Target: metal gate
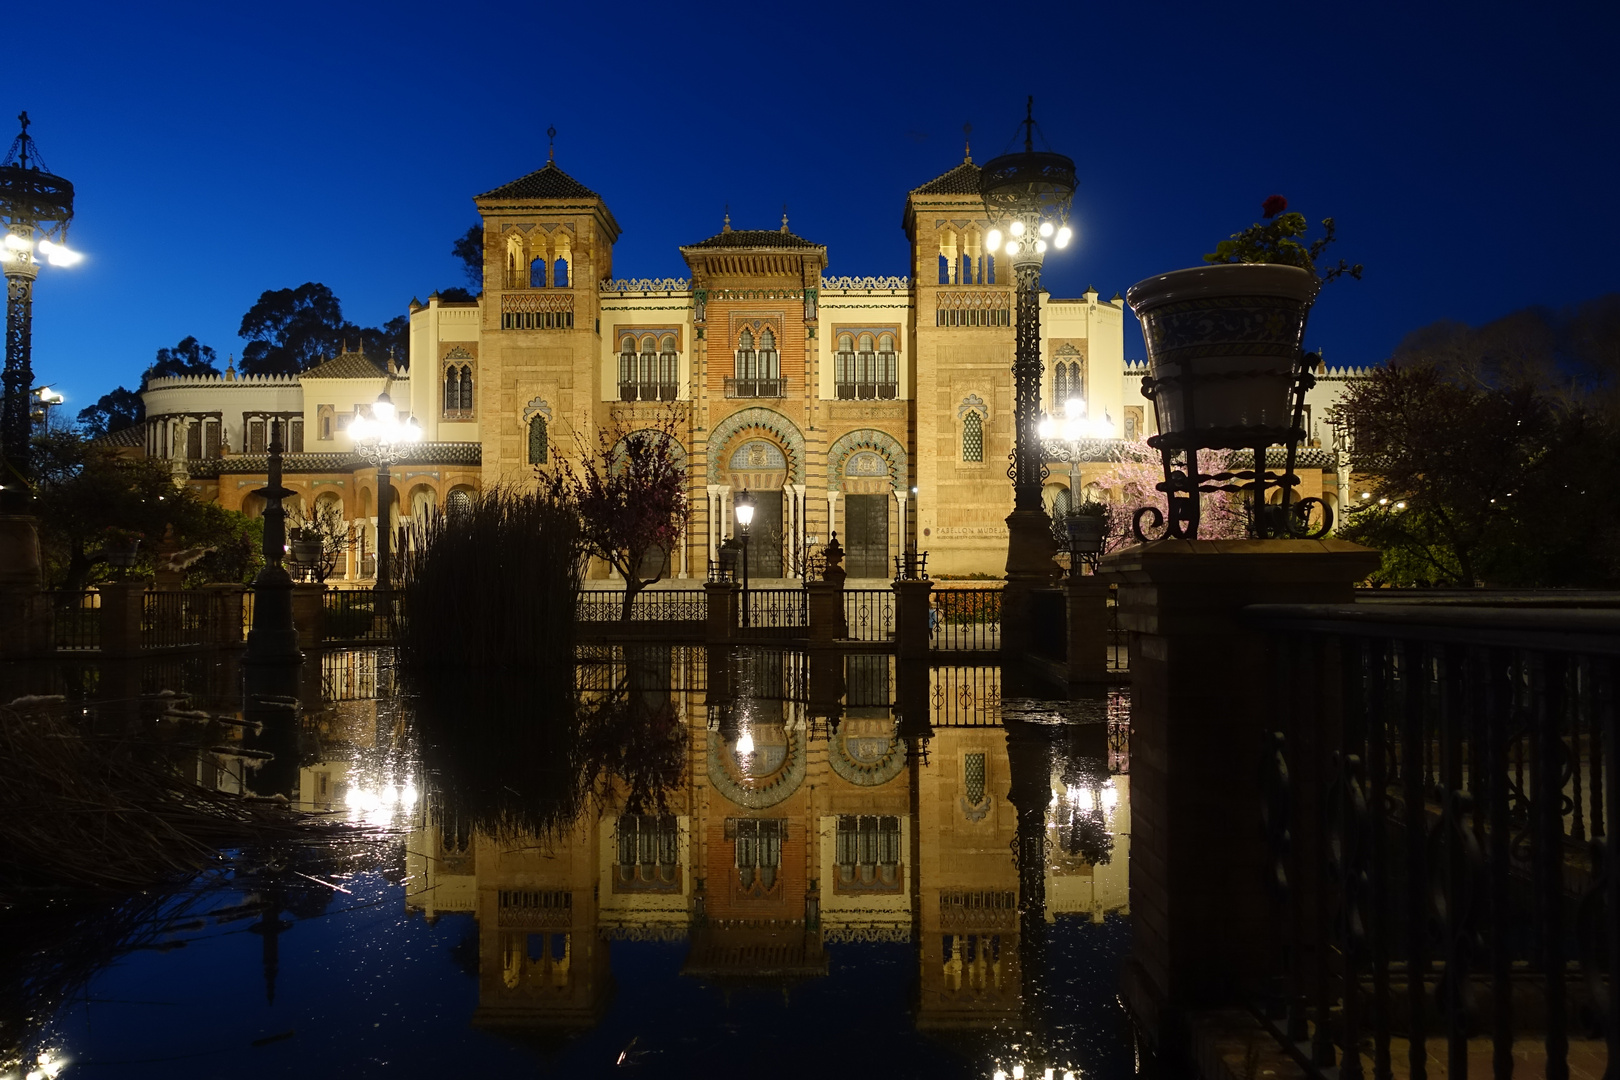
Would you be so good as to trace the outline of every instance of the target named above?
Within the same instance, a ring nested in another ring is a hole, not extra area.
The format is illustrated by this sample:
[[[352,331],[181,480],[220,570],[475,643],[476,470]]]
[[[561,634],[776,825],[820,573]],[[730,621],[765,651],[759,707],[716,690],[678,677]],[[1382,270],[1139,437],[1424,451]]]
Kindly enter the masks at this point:
[[[845,569],[850,577],[887,579],[891,577],[889,566],[889,496],[877,494],[863,495],[848,493],[845,497],[845,537],[843,543],[846,553]]]

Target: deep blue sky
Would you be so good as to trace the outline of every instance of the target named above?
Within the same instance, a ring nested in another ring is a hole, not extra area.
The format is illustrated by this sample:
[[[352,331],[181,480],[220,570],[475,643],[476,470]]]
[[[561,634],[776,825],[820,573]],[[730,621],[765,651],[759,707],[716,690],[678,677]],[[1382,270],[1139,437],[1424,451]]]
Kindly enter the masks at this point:
[[[25,108],[48,167],[76,183],[79,205],[70,240],[89,257],[79,268],[43,271],[35,305],[35,373],[66,391],[73,412],[119,382],[133,387],[156,350],[192,333],[224,355],[242,349],[235,329],[261,291],[316,280],[334,288],[350,320],[372,326],[404,312],[410,299],[464,281],[449,246],[476,219],[470,197],[541,166],[554,122],[559,165],[604,196],[625,230],[614,257],[620,277],[683,274],[677,247],[717,232],[727,202],[736,227],[776,227],[785,201],[794,231],[828,246],[832,274],[900,274],[908,268],[899,216],[905,192],[960,162],[965,121],[979,163],[1006,148],[1031,92],[1046,140],[1078,163],[1077,245],[1048,263],[1047,284],[1059,296],[1093,283],[1106,297],[1153,273],[1194,264],[1215,242],[1256,219],[1261,199],[1276,191],[1313,219],[1336,216],[1342,256],[1367,264],[1366,280],[1330,285],[1313,315],[1310,341],[1334,363],[1377,362],[1408,330],[1442,317],[1479,323],[1530,303],[1561,305],[1618,289],[1616,6],[1612,5],[1142,3],[1135,5],[987,5],[351,4],[81,4],[68,32],[29,36],[39,68],[4,85],[4,140]],[[1126,355],[1142,355],[1133,320]]]

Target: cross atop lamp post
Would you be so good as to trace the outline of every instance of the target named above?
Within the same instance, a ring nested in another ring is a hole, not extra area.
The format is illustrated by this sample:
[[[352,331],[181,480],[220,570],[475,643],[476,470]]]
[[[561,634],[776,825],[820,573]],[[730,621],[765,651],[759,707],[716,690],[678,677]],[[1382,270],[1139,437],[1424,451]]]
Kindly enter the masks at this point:
[[[389,560],[391,556],[391,467],[409,447],[421,441],[423,433],[414,418],[402,422],[388,394],[384,392],[377,397],[370,416],[356,415],[348,430],[358,453],[377,468],[378,500],[378,559],[374,591],[385,595],[391,592]]]

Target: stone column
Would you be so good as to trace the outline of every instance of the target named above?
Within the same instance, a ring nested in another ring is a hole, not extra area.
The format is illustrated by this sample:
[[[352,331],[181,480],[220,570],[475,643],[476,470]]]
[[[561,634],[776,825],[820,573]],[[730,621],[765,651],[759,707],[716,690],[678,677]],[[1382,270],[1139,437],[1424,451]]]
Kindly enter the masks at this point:
[[[931,641],[931,629],[929,623],[930,601],[932,582],[926,579],[916,580],[898,579],[890,584],[895,594],[896,614],[896,632],[899,658],[915,660],[927,658]]]
[[[1118,582],[1121,624],[1132,636],[1132,853],[1131,872],[1132,952],[1124,976],[1124,997],[1140,1031],[1166,1060],[1186,1053],[1183,1019],[1195,1009],[1244,1004],[1271,963],[1275,948],[1272,907],[1263,884],[1267,852],[1260,826],[1261,795],[1256,778],[1277,674],[1271,670],[1266,638],[1243,618],[1244,607],[1260,603],[1350,603],[1353,584],[1378,567],[1379,553],[1339,540],[1161,540],[1109,554],[1101,561],[1101,580]]]
[[[1107,682],[1108,618],[1107,602],[1109,590],[1109,581],[1097,576],[1075,576],[1072,571],[1066,584],[1069,683],[1074,684],[1097,684]]]

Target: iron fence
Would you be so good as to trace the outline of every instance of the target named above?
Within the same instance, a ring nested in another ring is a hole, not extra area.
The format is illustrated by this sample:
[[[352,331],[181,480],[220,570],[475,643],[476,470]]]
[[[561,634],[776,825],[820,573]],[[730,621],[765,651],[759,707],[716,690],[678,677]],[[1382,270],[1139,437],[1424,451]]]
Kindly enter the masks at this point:
[[[930,616],[931,648],[937,651],[996,651],[1000,649],[1001,630],[1002,586],[966,587],[936,588],[932,594]]]
[[[180,590],[176,591],[149,591],[143,597],[140,643],[143,649],[191,647],[208,644],[214,616],[219,606],[217,596],[203,591]]]
[[[843,593],[846,639],[867,642],[891,642],[896,632],[895,595],[891,589],[845,589]]]
[[[387,641],[393,639],[402,613],[403,598],[398,592],[391,594],[391,603],[378,596],[375,591],[368,589],[344,589],[323,592],[322,641]]]
[[[669,623],[673,622],[702,623],[707,619],[707,596],[703,589],[647,589],[632,600],[630,620],[635,623]],[[624,590],[582,590],[579,595],[576,610],[579,622],[602,623],[622,621]]]
[[[1280,1032],[1320,1074],[1389,1076],[1398,1054],[1419,1077],[1430,1060],[1445,1059],[1450,1076],[1468,1076],[1471,1037],[1490,1043],[1491,1072],[1509,1076],[1516,1061],[1542,1075],[1569,1075],[1569,1061],[1599,1072],[1605,1052],[1612,1073],[1620,1045],[1620,875],[1615,872],[1617,696],[1620,612],[1382,605],[1258,606],[1249,613],[1274,632],[1272,662],[1282,676],[1260,776],[1280,949],[1264,1006]]]
[[[93,589],[52,592],[53,626],[53,644],[56,651],[78,651],[95,650],[101,648],[101,594]]]
[[[969,666],[968,665],[935,666],[930,672],[930,712],[932,725],[937,728],[952,727],[992,727],[1000,725],[1002,718],[1002,697],[1001,668],[995,665]]]
[[[1117,584],[1110,584],[1106,601],[1107,627],[1106,668],[1109,672],[1124,674],[1130,671],[1129,633],[1121,628],[1119,616]]]
[[[743,637],[770,639],[807,637],[809,630],[807,591],[801,587],[784,589],[749,589],[746,594],[747,622],[743,630]]]

